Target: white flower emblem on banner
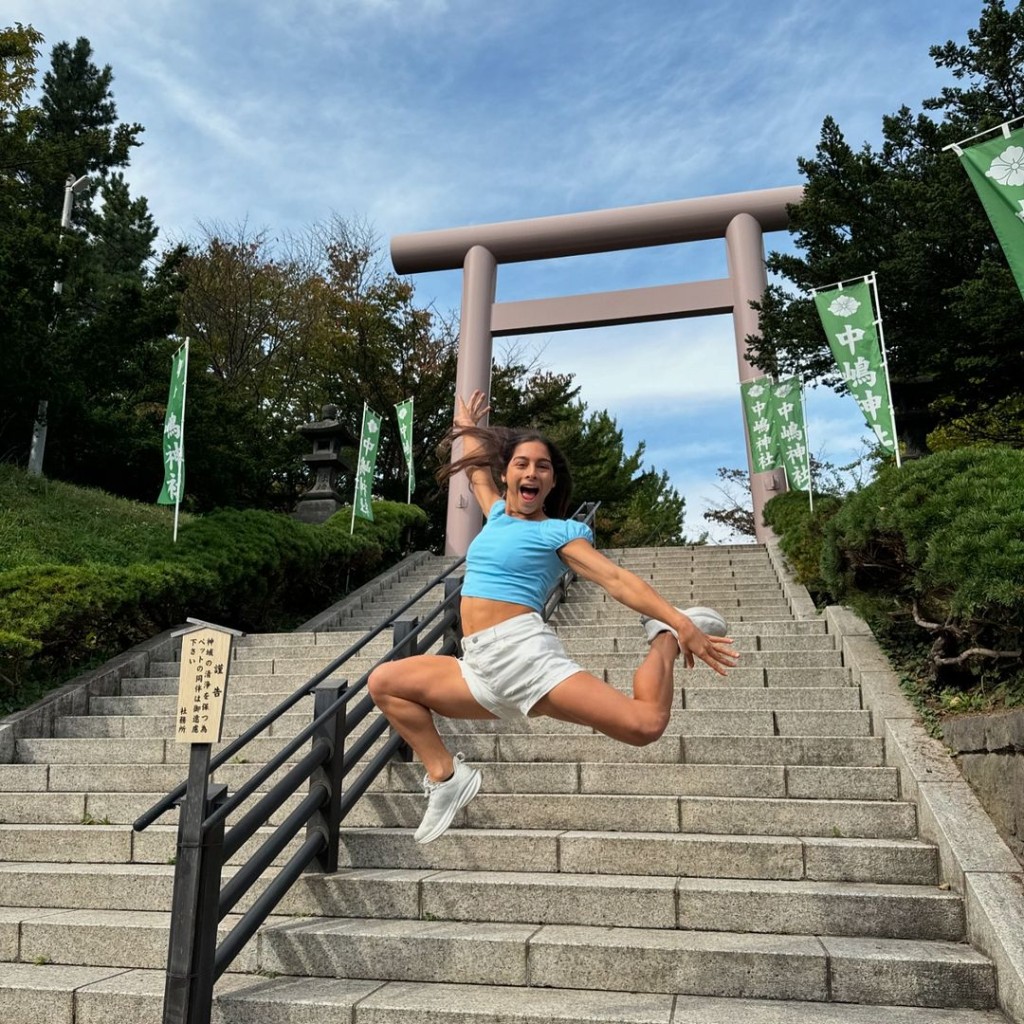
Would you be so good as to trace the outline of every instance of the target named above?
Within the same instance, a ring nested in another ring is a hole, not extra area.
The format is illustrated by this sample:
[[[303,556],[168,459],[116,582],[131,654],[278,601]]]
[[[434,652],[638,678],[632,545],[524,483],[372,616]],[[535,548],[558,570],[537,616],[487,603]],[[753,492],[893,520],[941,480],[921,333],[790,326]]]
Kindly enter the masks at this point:
[[[994,158],[986,175],[997,183],[1004,186],[1017,186],[1024,185],[1024,147],[1018,146],[1010,146]]]
[[[854,297],[849,295],[840,295],[831,302],[828,308],[831,313],[838,317],[844,317],[851,316],[860,308],[861,302]]]

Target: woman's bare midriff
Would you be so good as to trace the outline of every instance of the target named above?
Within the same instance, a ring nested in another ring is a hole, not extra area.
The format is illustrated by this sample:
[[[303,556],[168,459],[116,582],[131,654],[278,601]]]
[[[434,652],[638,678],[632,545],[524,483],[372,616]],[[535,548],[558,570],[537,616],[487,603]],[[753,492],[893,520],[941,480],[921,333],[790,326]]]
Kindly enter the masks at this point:
[[[464,597],[461,601],[461,621],[463,635],[468,636],[520,615],[532,613],[536,610],[524,605],[476,597]]]

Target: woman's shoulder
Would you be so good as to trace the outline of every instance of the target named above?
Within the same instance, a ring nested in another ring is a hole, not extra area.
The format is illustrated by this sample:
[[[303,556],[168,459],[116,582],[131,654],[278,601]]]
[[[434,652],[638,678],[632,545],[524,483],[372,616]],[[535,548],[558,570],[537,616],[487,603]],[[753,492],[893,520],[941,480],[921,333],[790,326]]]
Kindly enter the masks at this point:
[[[577,539],[584,539],[593,542],[593,535],[591,529],[584,523],[574,519],[564,519],[550,518],[544,521],[550,533],[559,538],[562,544]]]

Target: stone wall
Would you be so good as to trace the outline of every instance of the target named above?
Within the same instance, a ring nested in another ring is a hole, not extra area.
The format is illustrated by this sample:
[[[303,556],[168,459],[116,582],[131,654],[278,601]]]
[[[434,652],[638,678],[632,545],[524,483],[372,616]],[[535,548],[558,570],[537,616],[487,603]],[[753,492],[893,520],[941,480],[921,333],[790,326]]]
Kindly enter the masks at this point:
[[[946,745],[952,750],[964,776],[976,793],[1014,854],[1024,865],[1024,709],[996,713],[956,717],[943,722],[943,734]]]

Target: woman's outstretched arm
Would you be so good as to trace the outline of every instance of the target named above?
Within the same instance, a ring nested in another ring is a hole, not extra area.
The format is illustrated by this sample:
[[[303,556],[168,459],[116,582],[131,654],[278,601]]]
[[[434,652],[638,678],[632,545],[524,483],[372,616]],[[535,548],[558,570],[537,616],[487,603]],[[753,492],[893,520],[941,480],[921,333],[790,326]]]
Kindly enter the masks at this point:
[[[697,657],[723,676],[727,669],[735,666],[738,655],[731,647],[732,638],[711,636],[702,632],[688,617],[666,601],[654,588],[631,572],[617,565],[594,548],[587,540],[581,538],[569,542],[559,550],[559,556],[573,571],[602,587],[612,598],[639,613],[664,622],[676,631],[680,648],[687,657],[687,665],[692,667],[692,658]]]

